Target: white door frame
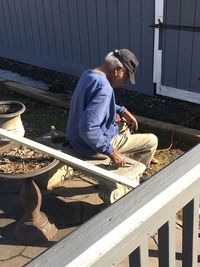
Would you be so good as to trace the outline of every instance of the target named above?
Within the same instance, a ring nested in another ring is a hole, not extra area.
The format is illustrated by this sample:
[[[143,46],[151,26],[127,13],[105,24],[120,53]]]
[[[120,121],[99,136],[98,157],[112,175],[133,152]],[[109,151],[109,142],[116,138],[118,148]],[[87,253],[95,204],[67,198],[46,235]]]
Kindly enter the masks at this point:
[[[162,64],[162,50],[159,50],[159,28],[155,28],[154,37],[154,59],[153,78],[153,82],[156,83],[156,93],[158,93],[158,91],[161,85]],[[164,0],[155,0],[155,24],[158,24],[159,19],[162,23],[163,19],[163,14],[164,4]]]
[[[162,50],[159,49],[159,28],[155,28],[154,37],[154,56],[153,77],[153,82],[156,83],[156,93],[160,95],[168,96],[174,98],[200,104],[200,94],[180,89],[171,87],[165,86],[161,84],[162,70]],[[163,23],[164,7],[164,0],[155,0],[155,24],[158,24],[159,20]]]

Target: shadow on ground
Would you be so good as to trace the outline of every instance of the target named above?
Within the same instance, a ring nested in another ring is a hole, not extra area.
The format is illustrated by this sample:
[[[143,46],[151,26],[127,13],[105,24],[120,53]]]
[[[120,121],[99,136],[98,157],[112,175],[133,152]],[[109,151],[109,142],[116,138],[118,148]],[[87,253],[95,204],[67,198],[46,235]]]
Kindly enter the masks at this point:
[[[41,209],[47,216],[50,223],[54,224],[59,231],[66,230],[80,225],[101,211],[103,204],[95,201],[95,197],[97,193],[97,189],[93,186],[80,187],[71,187],[67,188],[63,186],[55,188],[54,190],[44,192]],[[60,234],[60,233],[51,240],[46,242],[33,244],[21,242],[16,240],[14,233],[17,222],[23,217],[25,213],[20,202],[19,197],[20,188],[21,182],[12,180],[2,179],[1,177],[0,182],[0,245],[10,245],[14,246],[23,245],[29,246],[30,245],[36,245],[42,247],[49,247],[56,243],[64,234]]]

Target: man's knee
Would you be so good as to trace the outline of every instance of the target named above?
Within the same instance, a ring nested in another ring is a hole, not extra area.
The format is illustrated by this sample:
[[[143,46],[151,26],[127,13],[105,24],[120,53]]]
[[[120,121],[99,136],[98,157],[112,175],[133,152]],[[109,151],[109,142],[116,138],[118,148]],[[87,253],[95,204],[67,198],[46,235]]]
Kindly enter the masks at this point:
[[[149,145],[150,147],[154,147],[157,148],[158,144],[158,140],[157,136],[151,133],[148,134],[149,140]]]

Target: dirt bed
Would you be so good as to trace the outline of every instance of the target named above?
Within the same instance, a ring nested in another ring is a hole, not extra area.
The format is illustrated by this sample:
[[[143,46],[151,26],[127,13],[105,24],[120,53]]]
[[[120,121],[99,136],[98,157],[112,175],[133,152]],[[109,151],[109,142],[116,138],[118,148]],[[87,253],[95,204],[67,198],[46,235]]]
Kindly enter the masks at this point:
[[[185,126],[191,128],[200,129],[200,110],[199,105],[184,101],[174,100],[175,99],[159,96],[150,96],[142,94],[121,89],[115,91],[117,103],[125,106],[133,113],[137,116],[138,115],[151,118],[158,120]],[[57,129],[64,132],[65,130],[68,112],[67,110],[43,103],[11,92],[5,89],[2,84],[0,87],[0,100],[16,100],[22,102],[26,107],[26,111],[23,113],[22,118],[25,130],[25,136],[33,140],[42,135],[50,131],[51,125],[55,125]],[[5,59],[0,58],[0,68],[7,69],[29,77],[38,80],[51,84],[50,90],[56,93],[59,92],[65,92],[70,98],[76,85],[78,78],[66,74],[40,68]],[[161,136],[159,132],[152,132],[158,136],[159,142],[158,150],[155,156],[159,160],[159,164],[151,164],[150,168],[145,172],[144,179],[147,179],[182,155],[195,145],[184,142],[180,142],[172,138],[173,133],[169,133],[169,135]],[[143,129],[142,130],[139,124],[139,132],[149,132],[149,130]]]
[[[163,96],[156,95],[152,95],[154,96],[143,94],[139,92],[130,91],[122,89],[115,90],[116,100],[119,105],[124,105],[131,111],[135,114],[150,118],[157,120],[163,121],[180,125],[200,130],[200,105]],[[64,93],[70,98],[77,83],[78,79],[77,77],[63,73],[45,69],[25,64],[0,57],[0,68],[12,71],[27,77],[44,82],[50,85],[50,91],[57,93]]]
[[[33,140],[35,140],[40,136],[50,131],[51,125],[55,125],[56,129],[60,130],[64,133],[65,129],[68,112],[66,110],[31,99],[11,92],[0,86],[0,99],[5,100],[16,100],[24,103],[26,107],[26,111],[21,115],[22,119],[25,130],[25,136]],[[155,156],[159,160],[159,164],[151,164],[149,169],[145,173],[143,177],[143,181],[147,179],[160,170],[169,164],[189,150],[193,145],[184,142],[180,142],[172,139],[172,133],[167,136],[162,136],[157,132],[153,132],[158,136],[159,142],[158,150]],[[139,128],[141,132],[145,132],[145,129],[141,129]]]

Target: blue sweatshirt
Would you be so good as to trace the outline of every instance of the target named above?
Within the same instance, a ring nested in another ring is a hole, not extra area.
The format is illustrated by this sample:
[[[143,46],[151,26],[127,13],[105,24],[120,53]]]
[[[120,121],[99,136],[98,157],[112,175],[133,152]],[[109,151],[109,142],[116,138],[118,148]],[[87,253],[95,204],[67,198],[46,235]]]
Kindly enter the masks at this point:
[[[87,69],[81,76],[73,94],[71,101],[69,115],[66,129],[69,140],[73,148],[79,153],[85,156],[91,156],[97,153],[111,154],[113,150],[112,144],[110,143],[114,136],[118,135],[118,127],[116,123],[116,112],[122,114],[125,108],[126,107],[115,105],[115,98],[113,89],[107,79],[105,74],[100,72],[98,73]]]

